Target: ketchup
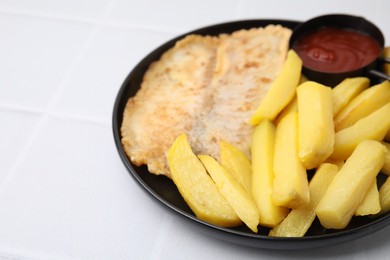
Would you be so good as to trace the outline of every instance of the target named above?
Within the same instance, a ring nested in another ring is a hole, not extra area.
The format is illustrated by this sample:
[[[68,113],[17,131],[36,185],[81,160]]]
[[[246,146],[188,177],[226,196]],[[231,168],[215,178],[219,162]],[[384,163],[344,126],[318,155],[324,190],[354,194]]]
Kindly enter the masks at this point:
[[[324,28],[309,34],[305,35],[297,41],[292,47],[301,58],[305,67],[315,70],[325,72],[343,72],[352,71],[363,67],[374,61],[381,52],[381,47],[379,43],[371,37],[356,31],[329,27]]]

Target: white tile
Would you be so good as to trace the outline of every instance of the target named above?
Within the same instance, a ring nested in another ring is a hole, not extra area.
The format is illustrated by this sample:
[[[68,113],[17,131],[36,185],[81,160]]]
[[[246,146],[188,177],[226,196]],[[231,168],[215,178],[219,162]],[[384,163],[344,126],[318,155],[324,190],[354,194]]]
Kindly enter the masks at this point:
[[[321,15],[335,13],[344,13],[353,15],[362,16],[376,24],[383,31],[388,45],[390,42],[390,33],[389,20],[387,11],[390,10],[390,2],[385,0],[373,0],[368,3],[366,0],[344,0],[342,6],[339,0],[319,1],[306,1],[300,0],[296,1],[282,0],[275,1],[257,0],[243,0],[239,16],[242,19],[248,18],[265,19],[269,18],[274,19],[281,19],[298,20],[302,21],[308,19]],[[299,12],[294,12],[290,11],[294,8],[300,11]]]
[[[90,25],[81,25],[70,22],[66,22],[14,15],[4,14],[0,14],[0,34],[3,38],[0,42],[0,80],[1,84],[0,91],[0,103],[24,106],[40,109],[44,108],[47,104],[55,91],[83,45],[91,29]]]
[[[216,259],[237,260],[242,259],[268,259],[272,260],[287,259],[344,259],[348,258],[355,259],[381,259],[381,257],[373,257],[374,254],[380,254],[385,255],[388,244],[388,234],[390,227],[387,227],[375,233],[351,242],[338,244],[331,247],[318,248],[292,251],[290,250],[275,250],[249,247],[225,241],[214,237],[209,233],[202,231],[195,225],[186,221],[181,218],[174,216],[170,222],[169,227],[166,233],[166,239],[160,246],[159,254],[165,259],[176,260],[183,259],[190,260],[203,259],[207,260]],[[186,250],[179,250],[184,247]]]
[[[97,18],[101,16],[110,1],[111,0],[82,0],[84,1],[72,0],[63,1],[57,0],[52,1],[50,0],[36,0],[32,1],[26,0],[20,0],[16,1],[12,0],[2,0],[0,3],[0,10],[6,11],[27,12],[41,14],[58,15],[62,16],[64,15],[73,17],[84,18]]]
[[[238,4],[237,0],[196,1],[179,1],[171,0],[163,1],[155,0],[135,1],[119,0],[111,15],[110,20],[125,22],[140,26],[145,26],[157,28],[164,28],[171,31],[179,32],[183,32],[207,25],[224,21],[235,19],[236,11]]]
[[[17,255],[19,251],[26,255],[79,259],[130,259],[138,248],[142,247],[145,252],[151,252],[166,212],[146,195],[125,170],[115,150],[110,125],[88,124],[84,122],[48,117],[42,129],[12,178],[0,193],[0,225],[1,229],[0,244],[0,252],[7,252]]]
[[[1,160],[0,167],[0,184],[3,183],[4,179],[9,173],[14,164],[17,162],[22,150],[25,149],[27,143],[29,139],[32,134],[32,131],[36,126],[40,118],[40,114],[27,113],[4,109],[0,109],[0,120],[1,124],[0,131],[0,156]]]
[[[290,252],[249,248],[224,242],[205,234],[182,218],[170,215],[168,210],[157,205],[134,181],[126,171],[115,149],[110,122],[114,98],[124,79],[136,63],[156,47],[177,35],[206,25],[239,19],[272,18],[302,20],[330,12],[344,12],[363,16],[373,21],[383,30],[389,46],[390,34],[388,13],[390,4],[388,0],[303,1],[229,0],[204,1],[154,0],[139,1],[133,0],[34,0],[0,0],[0,210],[0,259],[260,259],[298,259],[327,258],[384,259],[388,254],[388,239],[389,227],[363,239],[330,248]]]
[[[171,221],[169,230],[167,232],[166,237],[168,238],[161,246],[160,255],[164,256],[164,259],[186,259],[190,260],[203,259],[224,259],[228,260],[243,259],[259,259],[260,255],[258,250],[253,248],[233,244],[214,237],[197,226],[181,218],[174,216]],[[188,250],[177,250],[181,248],[185,248]]]
[[[115,97],[119,89],[125,78],[139,61],[150,52],[157,47],[175,36],[171,34],[145,31],[135,29],[108,27],[102,27],[96,34],[88,49],[77,67],[74,74],[68,81],[61,96],[58,101],[53,107],[53,111],[63,113],[67,113],[111,120],[111,116]]]

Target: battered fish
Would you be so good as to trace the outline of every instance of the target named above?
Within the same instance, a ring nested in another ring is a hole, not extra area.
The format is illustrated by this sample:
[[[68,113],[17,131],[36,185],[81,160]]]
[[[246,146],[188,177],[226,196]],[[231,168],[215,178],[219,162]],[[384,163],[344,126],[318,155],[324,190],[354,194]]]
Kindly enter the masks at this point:
[[[270,25],[263,28],[237,31],[230,35],[223,34],[218,37],[191,35],[178,42],[157,61],[153,63],[145,74],[141,87],[135,96],[129,99],[125,109],[121,130],[122,134],[122,144],[128,157],[136,165],[146,164],[150,173],[170,176],[166,158],[167,151],[177,136],[182,133],[187,133],[191,146],[196,154],[208,154],[219,159],[219,141],[224,140],[238,147],[250,157],[250,145],[253,126],[248,124],[249,119],[254,112],[283,65],[288,48],[288,41],[292,31],[278,25]]]
[[[123,147],[130,160],[136,165],[147,164],[150,173],[170,175],[166,159],[166,152],[178,135],[189,131],[199,119],[199,114],[204,104],[209,98],[207,89],[210,84],[216,60],[216,53],[220,39],[213,37],[206,37],[191,35],[176,43],[174,47],[163,54],[159,61],[154,62],[146,72],[140,89],[134,97],[129,99],[125,109],[121,130]]]

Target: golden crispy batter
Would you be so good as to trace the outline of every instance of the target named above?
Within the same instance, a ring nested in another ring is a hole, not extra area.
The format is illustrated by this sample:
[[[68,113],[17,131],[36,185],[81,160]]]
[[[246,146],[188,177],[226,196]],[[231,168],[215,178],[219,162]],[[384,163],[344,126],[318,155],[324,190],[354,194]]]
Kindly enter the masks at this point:
[[[270,25],[265,28],[238,31],[229,36],[223,36],[217,52],[217,62],[210,88],[212,92],[212,97],[208,102],[209,106],[201,111],[203,119],[198,121],[195,127],[190,130],[189,135],[193,145],[195,152],[209,154],[219,159],[219,144],[222,139],[243,150],[250,157],[249,152],[253,127],[247,123],[254,112],[284,63],[290,34],[290,30],[277,26]]]
[[[253,127],[248,124],[248,120],[255,110],[283,65],[287,51],[291,30],[275,25],[270,25],[264,28],[237,31],[230,35],[221,35],[217,38],[191,35],[180,41],[163,55],[159,61],[153,63],[145,74],[141,87],[136,96],[129,99],[124,114],[124,119],[122,125],[122,144],[131,161],[136,165],[147,164],[150,173],[161,174],[170,177],[165,154],[176,137],[183,132],[188,134],[189,141],[194,151],[199,154],[209,154],[219,159],[219,140],[224,140],[240,148],[249,156],[250,142]]]
[[[202,108],[210,81],[215,62],[218,39],[216,38],[191,35],[176,43],[174,47],[163,54],[159,61],[152,63],[150,67],[145,74],[141,87],[135,97],[129,99],[125,109],[121,130],[122,134],[122,144],[126,153],[135,165],[147,164],[150,173],[170,175],[166,159],[166,152],[177,136],[182,133],[190,130],[194,122],[198,120],[198,115]]]

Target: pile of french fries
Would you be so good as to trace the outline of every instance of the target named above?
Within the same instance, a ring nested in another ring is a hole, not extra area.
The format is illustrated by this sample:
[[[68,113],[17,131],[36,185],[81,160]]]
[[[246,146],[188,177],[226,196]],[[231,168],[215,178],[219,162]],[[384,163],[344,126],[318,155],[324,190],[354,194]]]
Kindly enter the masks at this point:
[[[168,152],[168,162],[173,180],[182,196],[198,218],[218,226],[233,227],[243,223],[257,234],[259,226],[271,228],[269,235],[283,237],[303,237],[317,216],[323,227],[330,229],[344,229],[353,217],[382,214],[390,210],[390,178],[378,189],[376,178],[379,173],[390,175],[390,113],[390,81],[385,81],[371,87],[369,79],[364,77],[348,78],[333,88],[306,79],[301,75],[302,61],[294,51],[290,50],[283,68],[249,122],[255,127],[252,140],[250,161],[244,153],[226,142],[221,142],[220,147],[221,153],[220,162],[208,155],[195,155],[192,151],[185,133],[179,136]],[[315,172],[309,183],[307,171]]]

